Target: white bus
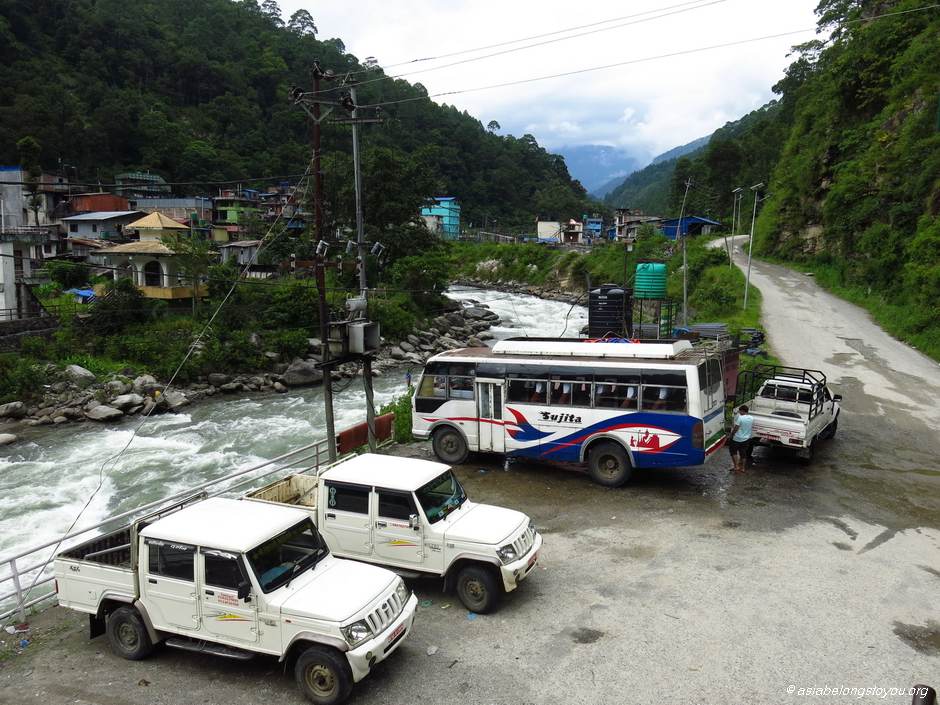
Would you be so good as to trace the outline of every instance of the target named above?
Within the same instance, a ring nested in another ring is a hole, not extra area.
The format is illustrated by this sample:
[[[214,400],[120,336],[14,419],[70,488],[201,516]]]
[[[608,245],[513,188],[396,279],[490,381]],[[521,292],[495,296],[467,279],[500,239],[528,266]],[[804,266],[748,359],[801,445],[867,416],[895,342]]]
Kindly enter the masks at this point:
[[[724,385],[719,355],[692,346],[688,340],[623,341],[575,339],[516,338],[500,341],[491,348],[465,348],[445,352],[428,359],[412,401],[414,437],[432,440],[436,457],[449,464],[463,463],[469,452],[492,452],[511,456],[588,464],[590,477],[600,484],[617,487],[628,480],[634,468],[698,466],[725,442]]]

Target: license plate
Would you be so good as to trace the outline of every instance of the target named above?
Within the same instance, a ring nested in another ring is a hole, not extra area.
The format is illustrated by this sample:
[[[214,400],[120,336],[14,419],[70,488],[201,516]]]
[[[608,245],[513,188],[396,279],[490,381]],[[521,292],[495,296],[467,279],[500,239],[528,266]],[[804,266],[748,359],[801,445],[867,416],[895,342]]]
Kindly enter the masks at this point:
[[[405,631],[406,625],[403,621],[393,632],[392,632],[386,641],[386,644],[390,643],[397,639]]]

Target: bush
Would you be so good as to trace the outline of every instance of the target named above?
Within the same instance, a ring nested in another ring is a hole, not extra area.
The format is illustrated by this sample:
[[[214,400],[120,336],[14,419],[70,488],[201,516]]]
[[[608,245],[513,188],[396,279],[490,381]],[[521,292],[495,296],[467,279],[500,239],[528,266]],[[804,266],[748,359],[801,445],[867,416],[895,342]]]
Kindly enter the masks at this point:
[[[300,330],[288,330],[265,333],[263,337],[265,349],[276,351],[284,357],[290,359],[304,356],[309,347],[308,342],[309,335],[308,331],[302,329]]]
[[[412,419],[411,398],[414,392],[413,387],[403,395],[389,403],[381,407],[379,414],[395,413],[395,417],[393,429],[393,439],[398,443],[407,443],[412,441]]]
[[[87,283],[90,272],[88,267],[83,264],[67,261],[59,261],[51,260],[46,262],[45,266],[51,278],[62,290],[79,287]]]
[[[0,356],[0,403],[19,400],[23,401],[37,396],[41,390],[44,379],[40,368],[33,359],[16,353],[5,353]]]
[[[401,339],[414,331],[417,323],[417,317],[412,309],[412,300],[406,294],[398,293],[386,299],[372,298],[369,303],[369,315],[372,320],[380,323],[382,336],[391,339]]]

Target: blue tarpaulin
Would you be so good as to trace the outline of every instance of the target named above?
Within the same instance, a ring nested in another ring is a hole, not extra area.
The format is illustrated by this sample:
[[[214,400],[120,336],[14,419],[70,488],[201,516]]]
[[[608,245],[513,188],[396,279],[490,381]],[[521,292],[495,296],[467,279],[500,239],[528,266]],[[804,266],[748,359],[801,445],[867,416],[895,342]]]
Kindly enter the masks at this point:
[[[66,291],[65,293],[75,295],[77,299],[80,303],[87,303],[95,299],[95,293],[93,289],[81,289],[73,288]]]

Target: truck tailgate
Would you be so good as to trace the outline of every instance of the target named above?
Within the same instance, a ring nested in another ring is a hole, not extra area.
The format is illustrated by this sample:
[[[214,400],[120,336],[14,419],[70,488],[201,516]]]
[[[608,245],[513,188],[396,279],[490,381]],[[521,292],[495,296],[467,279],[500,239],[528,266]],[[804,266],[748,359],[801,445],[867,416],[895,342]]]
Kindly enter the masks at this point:
[[[794,446],[801,445],[806,429],[806,421],[799,418],[793,418],[770,414],[759,414],[750,412],[754,420],[753,431],[754,436],[767,440],[779,442],[785,445],[790,445]]]
[[[84,612],[95,613],[101,599],[110,598],[131,602],[137,597],[137,583],[135,571],[128,567],[105,565],[88,561],[61,557],[54,560],[54,572],[58,588],[58,601],[60,605]]]

